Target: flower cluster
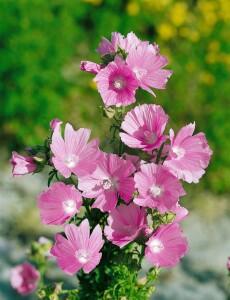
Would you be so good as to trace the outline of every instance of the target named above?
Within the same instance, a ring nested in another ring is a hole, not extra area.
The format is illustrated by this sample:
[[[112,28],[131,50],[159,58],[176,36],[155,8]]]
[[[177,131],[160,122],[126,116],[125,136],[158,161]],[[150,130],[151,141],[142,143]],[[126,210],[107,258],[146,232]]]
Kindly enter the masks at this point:
[[[56,176],[57,181],[50,186],[38,196],[38,204],[42,223],[50,225],[64,225],[64,233],[55,234],[55,244],[51,249],[51,254],[57,258],[57,264],[66,274],[73,275],[81,269],[88,274],[99,265],[110,242],[121,250],[126,247],[134,256],[134,248],[138,254],[140,261],[145,257],[155,268],[174,267],[188,250],[188,243],[178,223],[188,216],[188,211],[179,204],[180,197],[186,194],[181,181],[198,183],[207,168],[212,152],[203,133],[194,134],[195,123],[183,126],[175,136],[173,129],[166,132],[168,116],[160,105],[144,104],[131,109],[125,116],[119,114],[120,119],[114,118],[119,132],[116,139],[121,147],[118,154],[104,153],[99,147],[99,139],[89,141],[91,130],[84,128],[76,130],[67,123],[62,137],[62,122],[56,118],[50,123],[51,134],[42,147],[27,149],[30,156],[22,156],[14,152],[11,161],[13,168],[13,174],[17,176],[37,171],[38,162],[43,167],[47,165],[53,168],[49,175],[48,186]],[[131,31],[125,38],[119,33],[112,33],[111,43],[104,38],[97,51],[101,54],[102,61],[100,65],[90,62],[82,62],[80,69],[96,74],[95,81],[106,106],[127,106],[135,101],[135,91],[139,87],[153,93],[150,87],[163,88],[172,71],[162,70],[168,59],[158,54],[159,50],[158,45],[140,41]],[[61,183],[60,174],[66,179]]]
[[[161,69],[169,63],[167,58],[159,54],[159,47],[156,43],[151,44],[147,41],[142,41],[132,32],[125,37],[119,33],[113,32],[111,36],[111,42],[104,38],[96,51],[101,55],[101,63],[97,64],[89,61],[83,61],[81,64],[81,70],[95,74],[97,76],[93,79],[97,84],[98,90],[106,107],[113,105],[117,107],[130,105],[136,101],[135,96],[136,91],[139,87],[155,95],[151,88],[160,89],[164,89],[168,78],[172,75],[172,71]]]

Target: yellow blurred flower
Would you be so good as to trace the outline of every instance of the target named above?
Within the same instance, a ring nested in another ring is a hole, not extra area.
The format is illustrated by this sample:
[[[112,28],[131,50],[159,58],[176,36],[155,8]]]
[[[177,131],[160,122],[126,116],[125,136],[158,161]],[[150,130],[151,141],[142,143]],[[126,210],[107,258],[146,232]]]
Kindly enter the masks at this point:
[[[204,71],[200,73],[200,81],[205,84],[207,85],[211,85],[210,86],[214,84],[216,82],[215,78],[211,73],[207,71]]]
[[[194,31],[194,30],[190,32],[189,39],[193,42],[198,42],[200,39],[200,35],[198,31]]]
[[[128,15],[133,16],[135,16],[139,14],[140,8],[138,3],[134,2],[130,2],[126,5],[128,6],[126,7]]]
[[[230,66],[230,54],[224,53],[220,53],[218,57],[220,62],[226,65]]]
[[[157,31],[159,35],[159,37],[163,40],[168,40],[176,36],[177,32],[175,28],[175,27],[168,23],[163,23],[158,26]]]
[[[187,15],[187,6],[186,2],[178,2],[173,5],[170,12],[170,19],[174,25],[178,27],[182,25],[186,21]]]
[[[182,37],[187,38],[190,33],[190,29],[187,27],[183,27],[179,29],[179,35]]]
[[[216,53],[212,52],[209,52],[205,57],[205,61],[209,64],[213,64],[217,62],[218,61],[218,57]]]
[[[204,14],[204,19],[207,26],[213,26],[217,21],[217,13],[215,12],[206,12],[208,13]]]
[[[93,79],[89,81],[89,87],[95,90],[97,90],[97,85],[93,80]]]
[[[102,2],[102,0],[80,0],[83,2],[89,3],[93,5],[97,5],[96,6],[101,4]]]
[[[157,1],[159,0],[143,0],[143,2],[145,5],[147,9],[155,10],[160,11],[164,9],[164,8],[170,4],[171,4],[172,0],[163,0]]]
[[[197,66],[193,61],[189,61],[185,66],[185,70],[190,73],[192,73],[196,70]]]
[[[211,40],[208,45],[208,47],[209,51],[214,52],[218,52],[220,49],[220,45],[219,41],[215,40]]]
[[[196,42],[200,40],[200,36],[199,32],[194,30],[195,29],[191,29],[187,27],[183,27],[179,29],[179,34],[180,36],[188,39],[193,42]]]
[[[217,11],[218,9],[219,4],[217,3],[220,1],[216,0],[199,0],[197,6],[199,10],[205,14],[208,12],[213,11]]]
[[[219,0],[220,4],[220,8],[219,13],[221,19],[225,21],[225,22],[230,21],[230,1],[228,0]]]

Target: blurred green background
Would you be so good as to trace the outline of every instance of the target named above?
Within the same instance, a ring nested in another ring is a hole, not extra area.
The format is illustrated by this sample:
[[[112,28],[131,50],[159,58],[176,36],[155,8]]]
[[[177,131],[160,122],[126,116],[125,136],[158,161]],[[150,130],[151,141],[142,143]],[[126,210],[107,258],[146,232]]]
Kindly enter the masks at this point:
[[[125,35],[133,30],[140,39],[158,42],[162,54],[169,57],[168,69],[172,69],[174,72],[168,83],[166,90],[156,92],[158,97],[154,98],[146,92],[139,92],[139,103],[149,102],[162,105],[171,118],[171,123],[176,130],[189,122],[196,121],[196,130],[205,132],[214,153],[210,167],[201,185],[217,193],[230,192],[230,141],[229,137],[230,127],[229,117],[230,107],[229,91],[230,47],[229,39],[230,25],[230,0],[190,0],[186,1],[166,0],[157,1],[151,0],[48,0],[0,0],[0,71],[1,75],[0,84],[1,105],[0,114],[0,139],[9,151],[42,142],[48,131],[50,119],[57,117],[66,122],[72,123],[77,127],[93,128],[93,135],[105,138],[106,134],[100,129],[107,125],[108,121],[101,118],[99,106],[102,102],[92,80],[94,75],[81,72],[79,68],[81,60],[91,60],[99,62],[99,57],[95,52],[102,35],[109,39],[111,32],[118,31]]]

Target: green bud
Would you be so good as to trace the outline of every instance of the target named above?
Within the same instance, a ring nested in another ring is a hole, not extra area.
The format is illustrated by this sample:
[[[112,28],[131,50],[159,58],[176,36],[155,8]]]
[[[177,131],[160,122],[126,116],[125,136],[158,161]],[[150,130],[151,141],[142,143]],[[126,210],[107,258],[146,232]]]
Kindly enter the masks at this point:
[[[101,56],[101,64],[104,68],[105,67],[111,62],[114,61],[115,55],[115,53],[111,53],[113,54],[105,54]]]
[[[124,61],[127,57],[128,53],[126,53],[126,51],[120,47],[118,45],[118,48],[116,52],[116,54],[122,58]]]
[[[176,215],[172,212],[170,211],[162,215],[161,220],[163,224],[168,224],[173,222],[175,218]]]
[[[41,152],[38,152],[34,157],[33,155],[33,159],[37,162],[41,164],[47,163],[46,162],[46,157],[45,153]]]
[[[156,288],[155,286],[150,286],[148,289],[148,291],[147,296],[150,297],[151,297],[151,295],[155,292]]]
[[[49,297],[50,300],[58,300],[59,298],[57,294],[51,294]]]
[[[41,289],[36,292],[36,293],[39,298],[41,298],[41,299],[46,297],[46,292],[42,289]]]
[[[113,108],[109,107],[100,107],[102,111],[103,117],[109,118],[109,119],[113,118],[116,112]]]

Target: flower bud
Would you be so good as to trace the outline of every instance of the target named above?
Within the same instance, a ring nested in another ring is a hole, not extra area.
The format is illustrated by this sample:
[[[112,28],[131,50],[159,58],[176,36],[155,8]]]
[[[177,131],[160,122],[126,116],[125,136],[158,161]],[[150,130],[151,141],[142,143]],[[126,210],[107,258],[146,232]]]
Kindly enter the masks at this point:
[[[14,151],[12,154],[12,158],[8,161],[12,164],[13,167],[12,172],[14,177],[18,177],[26,174],[35,172],[35,171],[37,167],[33,158],[32,157],[19,155],[18,153]]]
[[[116,112],[113,108],[109,107],[99,107],[101,108],[103,117],[109,118],[109,119],[113,118]]]
[[[60,126],[63,122],[57,118],[53,119],[50,123],[50,127],[52,131],[59,130],[60,132]]]
[[[228,257],[228,261],[226,266],[227,266],[228,271],[230,272],[230,257]]]
[[[41,164],[47,163],[46,162],[46,157],[45,153],[41,152],[39,152],[33,157],[35,161]]]
[[[36,289],[39,281],[40,275],[39,271],[31,264],[27,262],[24,263],[20,265],[18,265],[13,268],[12,267],[10,279],[12,287],[16,289],[19,294],[25,295],[30,293]]]

